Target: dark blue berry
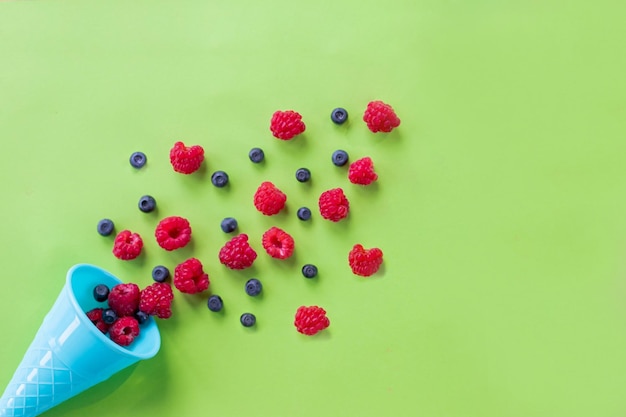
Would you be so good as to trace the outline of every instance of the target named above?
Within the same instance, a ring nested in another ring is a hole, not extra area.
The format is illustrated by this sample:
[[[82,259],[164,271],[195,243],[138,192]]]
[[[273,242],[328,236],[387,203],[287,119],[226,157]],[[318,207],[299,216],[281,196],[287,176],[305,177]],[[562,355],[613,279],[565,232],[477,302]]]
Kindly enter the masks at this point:
[[[252,278],[246,282],[245,289],[246,293],[251,296],[256,296],[261,293],[262,289],[262,285],[260,281],[258,279]]]
[[[117,315],[113,310],[109,308],[110,309],[105,309],[102,313],[102,320],[107,324],[112,324],[118,319]]]
[[[223,302],[220,296],[216,295],[211,295],[213,296],[210,296],[207,302],[207,305],[209,310],[214,312],[218,312],[222,310],[223,306]]]
[[[112,220],[108,219],[103,219],[98,222],[97,229],[98,233],[103,236],[110,236],[114,229],[114,224]]]
[[[222,229],[224,233],[230,233],[236,230],[238,225],[236,219],[229,217],[222,219],[221,225],[221,229]]]
[[[229,180],[228,176],[225,172],[221,171],[217,171],[212,174],[211,181],[213,185],[219,188],[221,188],[227,185]]]
[[[301,220],[306,221],[310,219],[311,217],[311,211],[309,208],[305,207],[302,207],[298,209],[297,213],[297,217]]]
[[[101,302],[105,301],[109,298],[108,297],[110,291],[108,287],[104,284],[100,284],[95,286],[93,291],[93,295],[96,301]]]
[[[147,160],[146,155],[142,152],[134,152],[130,157],[130,163],[133,167],[138,169],[143,167],[146,164]]]
[[[256,317],[251,313],[245,313],[241,315],[240,320],[241,324],[245,327],[252,327],[256,322]]]
[[[301,168],[297,170],[295,175],[297,180],[300,182],[306,182],[310,180],[311,176],[311,175],[310,171],[306,168]]]
[[[332,111],[331,115],[331,119],[334,123],[338,124],[342,124],[347,121],[348,117],[348,112],[343,108],[336,108]]]
[[[140,325],[144,323],[148,320],[150,316],[146,313],[142,311],[137,311],[137,313],[135,313],[135,317]]]
[[[250,150],[249,155],[250,160],[254,163],[259,163],[263,161],[264,159],[264,153],[262,149],[258,148],[254,148]]]
[[[156,203],[155,199],[151,196],[147,195],[141,197],[138,203],[138,206],[141,211],[146,213],[151,212],[156,209]]]
[[[337,166],[341,166],[345,165],[348,161],[349,158],[347,152],[346,152],[342,150],[336,150],[332,155],[332,160],[333,164]]]
[[[160,266],[155,266],[152,271],[152,277],[154,281],[159,282],[163,282],[170,276],[170,272],[168,268],[162,265],[158,265]]]
[[[309,278],[313,278],[317,275],[318,271],[317,267],[311,264],[307,264],[302,267],[302,273],[304,277]]]

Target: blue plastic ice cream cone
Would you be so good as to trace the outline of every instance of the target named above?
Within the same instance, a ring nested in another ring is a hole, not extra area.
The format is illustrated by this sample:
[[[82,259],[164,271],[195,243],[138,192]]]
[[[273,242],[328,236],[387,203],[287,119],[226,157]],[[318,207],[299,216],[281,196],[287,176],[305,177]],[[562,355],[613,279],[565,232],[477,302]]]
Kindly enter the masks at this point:
[[[140,334],[129,347],[119,346],[98,330],[84,313],[94,308],[103,306],[94,299],[93,288],[99,284],[105,284],[110,288],[121,282],[117,277],[95,266],[84,264],[73,266],[68,272],[65,285],[53,306],[44,319],[36,335],[0,399],[0,417],[27,417],[36,416],[98,383],[107,379],[119,371],[143,359],[148,359],[156,355],[160,347],[160,335],[153,317],[141,325]]]

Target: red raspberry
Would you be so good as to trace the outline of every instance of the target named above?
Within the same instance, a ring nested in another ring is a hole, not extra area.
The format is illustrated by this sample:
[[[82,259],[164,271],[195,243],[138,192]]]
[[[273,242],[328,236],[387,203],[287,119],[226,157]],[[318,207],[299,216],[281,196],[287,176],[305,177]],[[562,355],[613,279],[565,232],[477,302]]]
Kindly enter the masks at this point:
[[[140,295],[139,310],[147,314],[156,316],[162,319],[166,319],[172,316],[171,306],[174,296],[171,288],[168,283],[161,282],[157,282],[148,286],[141,291]]]
[[[245,234],[239,234],[226,243],[220,250],[219,255],[220,262],[229,268],[238,270],[247,268],[251,266],[256,258],[257,254],[248,243],[248,236]]]
[[[373,163],[370,157],[366,157],[356,161],[351,164],[349,168],[348,177],[351,183],[361,185],[368,185],[377,180],[378,177],[374,170]]]
[[[348,215],[349,209],[349,202],[345,196],[341,188],[335,188],[322,193],[319,198],[319,206],[320,212],[323,218],[335,222],[337,222],[343,219]]]
[[[390,132],[401,124],[399,119],[391,106],[381,101],[373,101],[368,104],[364,114],[363,119],[366,123],[369,129],[373,132]]]
[[[287,196],[271,182],[263,182],[258,188],[254,196],[254,204],[258,211],[267,216],[274,215],[280,212],[284,208]]]
[[[366,249],[360,244],[356,244],[350,252],[348,257],[349,263],[353,273],[360,276],[367,277],[372,275],[377,272],[383,261],[383,252],[378,248]]]
[[[201,292],[207,289],[209,285],[209,276],[204,272],[202,263],[197,258],[190,258],[176,266],[174,277],[174,286],[180,291],[184,293],[193,294]]]
[[[326,318],[326,312],[323,308],[316,306],[305,307],[304,305],[298,308],[295,317],[294,324],[299,332],[306,335],[313,335],[326,328],[331,324],[327,316]]]
[[[155,235],[157,242],[161,248],[170,251],[186,246],[190,242],[192,230],[187,219],[176,216],[172,216],[164,218],[160,221],[155,230]]]
[[[109,334],[112,340],[119,345],[124,346],[129,346],[140,333],[138,321],[133,317],[127,316],[128,317],[123,317],[116,320],[109,329]]]
[[[126,284],[116,284],[111,290],[108,297],[108,303],[110,308],[114,310],[118,317],[131,316],[135,313],[138,307],[140,298],[140,289],[135,283],[128,283]]]
[[[286,111],[276,111],[273,115],[271,120],[270,129],[274,137],[283,140],[290,140],[295,136],[304,132],[305,130],[305,125],[302,121],[302,116],[297,112],[290,110]]]
[[[184,145],[184,143],[179,141],[174,144],[170,151],[170,161],[175,171],[184,174],[190,174],[198,170],[204,160],[204,150],[200,145],[195,145],[188,147]]]
[[[102,308],[95,308],[86,313],[87,316],[94,325],[103,333],[107,333],[109,329],[110,325],[106,323],[102,320],[102,316],[103,310]]]
[[[287,259],[293,254],[294,248],[294,240],[288,233],[281,229],[276,227],[272,227],[263,234],[262,243],[266,251],[271,257],[279,259]]]
[[[113,252],[114,256],[122,260],[131,260],[137,258],[141,252],[143,246],[143,242],[141,236],[128,230],[123,230],[118,233],[114,241]]]

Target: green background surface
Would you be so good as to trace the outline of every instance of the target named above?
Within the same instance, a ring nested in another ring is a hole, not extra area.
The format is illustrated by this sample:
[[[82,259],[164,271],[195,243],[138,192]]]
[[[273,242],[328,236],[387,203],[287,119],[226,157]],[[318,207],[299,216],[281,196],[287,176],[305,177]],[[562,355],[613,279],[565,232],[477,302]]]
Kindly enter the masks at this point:
[[[141,286],[149,284],[153,264],[174,265],[192,255],[201,259],[211,278],[211,291],[225,298],[224,315],[209,313],[203,296],[176,295],[173,318],[159,323],[163,344],[159,354],[53,409],[45,416],[264,416],[613,417],[626,415],[626,196],[625,2],[549,1],[253,1],[211,2],[51,0],[0,3],[0,190],[2,290],[0,294],[0,386],[5,386],[64,282],[65,273],[74,263],[91,262]],[[223,216],[235,216],[260,255],[252,271],[231,272],[218,263],[217,252],[227,238],[218,225]],[[316,216],[308,225],[294,216],[299,205],[315,206],[320,191],[342,185],[353,207],[348,221],[334,225]],[[145,237],[144,257],[128,263],[111,255],[112,239],[96,235],[95,225],[102,216],[114,219],[118,229],[130,228]],[[161,250],[151,236],[159,217],[185,215],[193,226],[193,245],[172,254]],[[376,186],[362,189],[347,182],[346,171],[330,164],[330,153],[342,147],[354,158],[370,155],[381,178]],[[172,172],[167,152],[176,139],[206,147],[207,159],[203,172],[188,177]],[[403,124],[389,135],[372,135],[360,119],[367,102],[377,98],[393,104]],[[353,277],[345,259],[356,242],[384,249],[384,269],[374,278]],[[253,209],[252,194],[262,180],[272,180],[288,194],[288,212],[266,218]],[[326,307],[332,324],[326,332],[310,339],[297,333],[291,323],[297,306],[314,304]],[[296,237],[296,258],[283,263],[269,258],[260,247],[261,233],[275,224]],[[276,141],[268,130],[270,115],[279,108],[302,112],[307,133],[291,142]],[[265,283],[262,299],[246,297],[242,284],[253,274]],[[142,214],[135,207],[142,194],[153,194],[160,205],[157,214]],[[219,168],[231,174],[231,187],[219,190],[210,184],[210,173]],[[338,128],[329,121],[331,108],[347,107],[351,123]],[[262,167],[249,163],[246,153],[253,145],[263,147],[268,159]],[[128,156],[138,149],[148,154],[148,165],[138,172],[129,166]],[[298,268],[308,261],[320,266],[319,279],[305,281]],[[256,313],[259,326],[249,331],[237,322],[244,310]],[[298,184],[292,174],[303,165],[314,173],[311,185]]]

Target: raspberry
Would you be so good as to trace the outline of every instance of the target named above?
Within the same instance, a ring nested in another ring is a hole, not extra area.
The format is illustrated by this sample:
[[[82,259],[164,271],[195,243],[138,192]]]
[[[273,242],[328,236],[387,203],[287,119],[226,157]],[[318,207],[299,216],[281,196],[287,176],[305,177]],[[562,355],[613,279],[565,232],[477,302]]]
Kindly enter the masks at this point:
[[[258,211],[267,216],[274,215],[280,212],[284,208],[287,196],[272,183],[266,181],[259,186],[254,196],[254,204]]]
[[[270,129],[274,137],[283,140],[290,140],[295,136],[304,132],[305,130],[305,125],[302,121],[302,116],[297,112],[290,110],[286,111],[276,111],[273,115],[271,120]]]
[[[248,236],[245,234],[239,234],[226,243],[220,250],[219,255],[220,262],[229,268],[238,270],[247,268],[251,266],[256,258],[257,254],[248,243]]]
[[[363,119],[366,123],[370,131],[375,132],[391,132],[392,130],[400,125],[400,120],[395,113],[391,106],[381,101],[373,101],[368,104],[364,114]]]
[[[141,236],[128,230],[123,230],[118,233],[114,241],[113,252],[114,256],[122,260],[131,260],[137,258],[141,252],[143,246],[143,242]]]
[[[262,241],[263,246],[266,251],[271,257],[279,259],[287,259],[293,254],[294,248],[294,239],[282,229],[276,227],[272,227],[263,234]]]
[[[140,294],[139,310],[147,314],[156,316],[162,319],[166,319],[172,316],[171,305],[174,296],[172,290],[169,284],[162,282],[155,282],[142,290]]]
[[[320,212],[323,218],[334,222],[338,222],[347,216],[349,211],[349,202],[345,196],[341,188],[335,188],[322,193],[319,198],[319,206]]]
[[[187,219],[176,216],[172,216],[164,218],[160,221],[155,230],[155,235],[157,242],[161,248],[170,251],[186,246],[190,242],[192,230]]]
[[[361,185],[368,185],[377,180],[378,176],[374,171],[373,163],[370,157],[366,157],[356,161],[351,164],[349,168],[348,177],[351,183]]]
[[[372,275],[377,272],[383,261],[383,252],[378,248],[366,249],[360,244],[356,244],[350,252],[348,257],[349,263],[353,273],[360,276],[367,277]]]
[[[127,346],[131,344],[135,338],[139,335],[139,325],[137,320],[133,317],[128,316],[118,319],[109,329],[109,333],[112,340],[119,345],[123,346]]]
[[[116,313],[118,317],[128,316],[132,316],[138,308],[140,297],[140,289],[135,283],[128,283],[126,284],[117,284],[110,291],[108,299],[109,307]]]
[[[197,258],[190,258],[176,266],[174,277],[174,286],[180,291],[184,293],[193,294],[201,292],[207,289],[209,285],[209,276],[204,272],[202,263]]]
[[[86,313],[87,316],[94,325],[103,333],[107,333],[109,329],[110,325],[106,323],[102,320],[102,314],[105,309],[99,308],[95,308]]]
[[[304,305],[298,308],[295,317],[294,324],[298,332],[307,335],[313,335],[326,328],[331,324],[327,316],[326,318],[326,312],[323,308],[316,306],[305,307]]]
[[[195,145],[188,147],[184,145],[184,143],[179,141],[174,144],[170,151],[170,161],[174,170],[175,171],[184,174],[190,174],[198,170],[204,160],[204,150],[201,146]]]

